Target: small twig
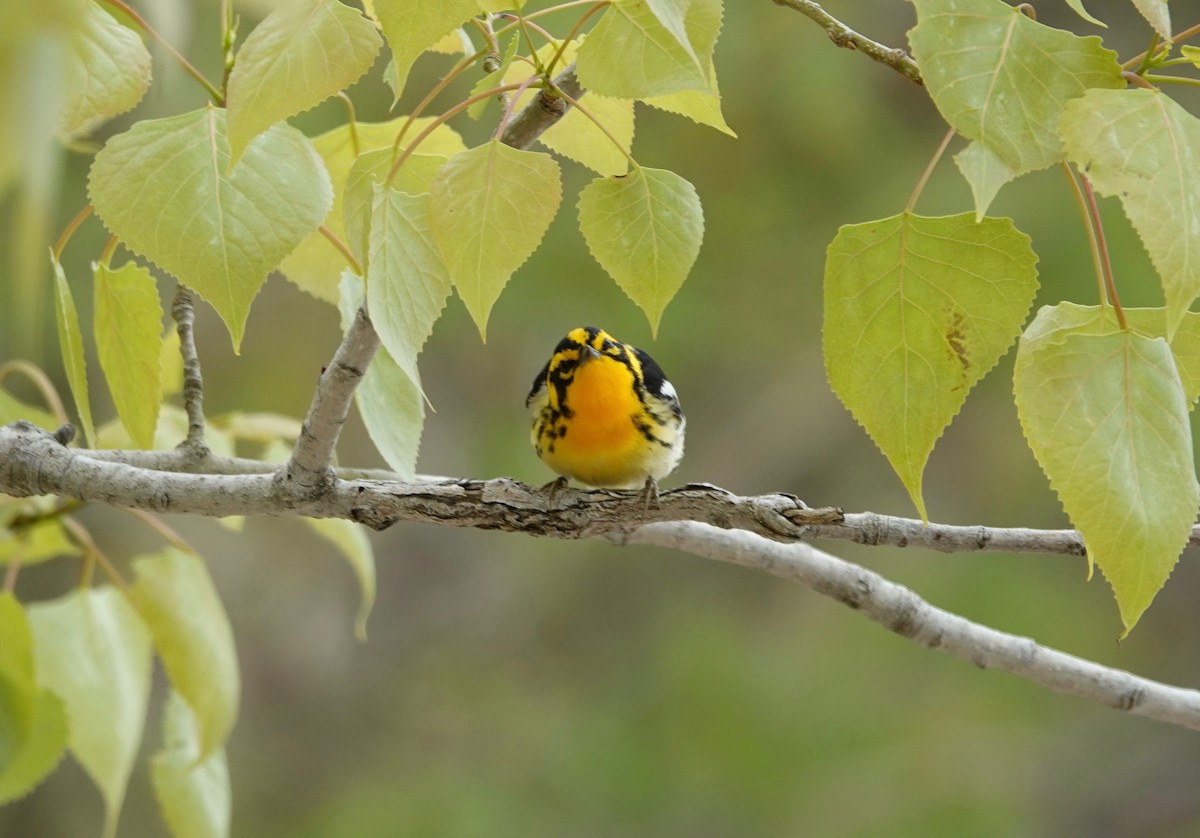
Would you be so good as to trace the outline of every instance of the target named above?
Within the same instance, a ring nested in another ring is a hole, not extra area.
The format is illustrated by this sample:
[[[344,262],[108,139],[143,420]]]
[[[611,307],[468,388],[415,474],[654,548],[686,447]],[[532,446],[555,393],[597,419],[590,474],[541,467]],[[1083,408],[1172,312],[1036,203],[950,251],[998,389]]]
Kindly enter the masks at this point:
[[[194,298],[192,291],[181,283],[177,287],[172,307],[172,317],[176,321],[183,364],[183,381],[182,394],[188,422],[187,437],[181,445],[193,456],[202,456],[209,453],[205,441],[205,420],[203,410],[203,385],[202,372],[195,341],[194,328],[195,319]]]
[[[520,113],[509,122],[501,138],[501,142],[516,148],[527,148],[533,144],[544,131],[564,116],[568,109],[568,103],[558,93],[565,94],[577,100],[586,93],[576,77],[573,63],[551,81],[551,89],[539,92]]]
[[[924,84],[919,69],[914,60],[902,49],[888,47],[858,33],[828,14],[820,5],[810,0],[772,0],[778,5],[794,9],[823,27],[835,45],[840,47],[859,50],[871,58],[891,67],[917,84]]]

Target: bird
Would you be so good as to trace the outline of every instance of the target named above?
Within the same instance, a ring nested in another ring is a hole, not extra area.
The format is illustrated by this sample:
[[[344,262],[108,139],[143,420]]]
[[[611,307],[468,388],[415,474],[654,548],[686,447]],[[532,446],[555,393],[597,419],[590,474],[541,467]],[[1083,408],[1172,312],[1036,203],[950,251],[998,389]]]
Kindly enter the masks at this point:
[[[646,352],[619,341],[601,329],[589,326],[572,329],[557,345],[548,361],[535,378],[525,404],[532,412],[531,442],[539,458],[561,477],[548,486],[561,489],[569,478],[592,488],[642,489],[647,499],[657,498],[657,481],[671,473],[682,459],[686,421],[675,389],[654,360]]]

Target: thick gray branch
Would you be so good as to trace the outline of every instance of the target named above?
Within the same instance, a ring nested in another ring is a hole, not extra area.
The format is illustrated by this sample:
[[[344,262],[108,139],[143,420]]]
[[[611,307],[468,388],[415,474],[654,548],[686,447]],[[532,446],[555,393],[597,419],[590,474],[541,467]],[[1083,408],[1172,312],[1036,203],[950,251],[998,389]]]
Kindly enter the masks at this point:
[[[198,457],[204,456],[208,451],[205,441],[205,421],[203,411],[203,386],[202,373],[194,336],[195,313],[193,292],[181,283],[177,287],[172,306],[172,317],[176,321],[182,359],[183,375],[182,394],[188,421],[187,437],[182,445]]]
[[[554,94],[553,90],[543,90],[518,114],[510,121],[501,138],[502,142],[516,148],[527,148],[548,128],[564,116],[570,106],[566,100]],[[554,89],[560,90],[573,99],[577,99],[585,93],[575,74],[575,67],[572,63],[553,79]]]
[[[67,448],[56,437],[25,422],[0,427],[0,492],[18,496],[48,494],[162,512],[208,515],[299,515],[346,518],[380,529],[403,520],[567,538],[601,537],[616,541],[662,545],[799,581],[855,609],[907,639],[948,652],[986,668],[999,668],[1050,688],[1164,722],[1200,730],[1200,692],[1164,685],[1043,647],[1029,639],[1007,635],[932,606],[912,592],[876,574],[797,541],[803,537],[840,535],[862,543],[921,544],[937,549],[1022,549],[1022,543],[1071,554],[1079,548],[1077,533],[931,526],[943,535],[921,537],[911,522],[866,514],[844,515],[837,509],[809,509],[789,494],[741,497],[702,483],[662,492],[657,503],[646,509],[637,493],[563,490],[554,496],[511,480],[432,480],[414,483],[330,478],[330,489],[318,497],[282,490],[276,476],[266,472],[229,474],[160,472]],[[249,461],[225,460],[221,465],[247,469]],[[180,457],[185,468],[195,464]]]
[[[774,0],[775,4],[796,10],[824,28],[833,43],[840,47],[858,50],[875,60],[890,66],[917,84],[924,84],[917,64],[903,49],[888,47],[860,34],[830,15],[817,3],[810,0]]]
[[[1200,691],[1167,685],[1089,661],[1037,644],[1031,639],[997,631],[931,605],[911,591],[874,573],[805,544],[781,545],[746,532],[718,530],[701,523],[676,523],[645,526],[629,536],[628,542],[663,546],[802,582],[822,594],[835,599],[908,640],[952,654],[983,668],[1001,669],[1054,690],[1162,722],[1200,731]]]

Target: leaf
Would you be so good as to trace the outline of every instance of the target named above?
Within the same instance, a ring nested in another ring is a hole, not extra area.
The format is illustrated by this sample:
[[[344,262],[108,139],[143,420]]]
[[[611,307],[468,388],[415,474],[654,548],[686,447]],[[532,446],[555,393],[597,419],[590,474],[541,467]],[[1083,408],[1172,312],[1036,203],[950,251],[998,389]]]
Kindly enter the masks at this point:
[[[934,104],[949,124],[965,137],[980,142],[1017,175],[1037,170],[1063,159],[1062,144],[1056,131],[1064,105],[1093,87],[1125,88],[1115,53],[1103,48],[1098,37],[1083,38],[1042,25],[1000,0],[913,0],[920,21],[908,36]]]
[[[1014,388],[1022,427],[1033,451],[1073,523],[1087,543],[1089,560],[1097,563],[1113,588],[1127,635],[1167,579],[1189,537],[1200,499],[1193,463],[1192,444],[1184,393],[1167,341],[1109,327],[1110,331],[1087,326],[1059,325],[1059,306],[1043,308],[1020,343],[1014,374]]]
[[[55,276],[55,310],[60,349],[69,385],[78,411],[84,438],[89,447],[94,447],[96,433],[90,406],[87,375],[82,336],[77,311],[71,290],[62,267],[56,257],[51,252],[51,260]]]
[[[169,328],[163,335],[160,347],[160,366],[163,391],[163,396],[172,396],[181,393],[183,384],[183,363],[180,348],[180,340],[177,329]]]
[[[164,715],[163,748],[152,758],[151,773],[155,795],[165,820],[175,838],[224,838],[229,835],[231,818],[231,793],[229,773],[225,751],[220,749],[202,760],[196,732],[196,719],[186,701],[177,692],[171,691],[167,700]]]
[[[0,387],[0,426],[20,420],[26,420],[43,429],[55,429],[59,423],[56,417],[47,411],[27,404],[21,401],[4,389]]]
[[[582,85],[591,92],[623,99],[638,99],[663,95],[683,90],[709,91],[709,72],[693,50],[684,47],[656,16],[647,0],[629,0],[610,5],[580,48],[577,63],[577,74]]]
[[[498,86],[503,83],[516,56],[520,42],[519,33],[513,33],[501,57],[498,67],[481,78],[470,91],[472,97]],[[468,106],[466,111],[469,117],[476,120],[480,119],[485,110],[490,103],[498,101],[498,97],[493,97],[477,101]],[[514,107],[514,114],[518,110]]]
[[[27,617],[20,604],[10,592],[0,592],[0,654],[0,805],[20,798],[37,786],[56,766],[67,745],[67,722],[62,703],[50,692],[39,687],[35,674],[32,635]]]
[[[115,270],[96,262],[94,269],[95,315],[95,334],[100,365],[104,372],[119,416],[138,446],[145,449],[152,448],[159,407],[163,398],[161,354],[162,310],[155,280],[145,268],[130,262]]]
[[[54,601],[29,606],[29,619],[34,638],[39,681],[63,701],[69,722],[68,748],[99,788],[106,804],[105,836],[114,836],[123,800],[142,737],[150,689],[151,653],[149,632],[123,594],[113,587],[78,590]]]
[[[1194,65],[1200,68],[1200,47],[1191,45],[1183,45],[1180,49],[1181,55]]]
[[[702,65],[706,69],[708,80],[707,90],[685,90],[642,99],[647,104],[659,109],[685,116],[699,123],[713,127],[731,136],[737,136],[725,121],[721,112],[720,99],[713,55],[722,24],[723,7],[722,0],[691,0],[685,22],[689,38]]]
[[[271,125],[309,109],[357,82],[370,68],[383,43],[375,25],[356,10],[336,0],[295,0],[280,5],[252,30],[240,48],[228,80],[228,110],[230,165],[235,164],[251,140]]]
[[[313,139],[312,144],[323,161],[332,181],[334,200],[323,224],[349,246],[357,258],[362,258],[365,247],[357,247],[344,225],[345,205],[349,192],[351,172],[358,160],[372,154],[376,160],[386,157],[390,161],[393,141],[408,117],[400,117],[384,123],[355,123],[352,131],[350,125],[342,125]],[[345,259],[320,232],[313,232],[283,261],[279,269],[293,283],[318,299],[336,305],[339,298],[338,286],[341,272],[348,267]],[[443,124],[436,127],[422,143],[421,148],[429,152],[444,155],[444,159],[467,148],[456,131]],[[405,135],[409,143],[433,122],[433,118],[417,118]],[[369,215],[372,192],[368,183],[365,193],[365,215]],[[404,167],[410,173],[421,166],[413,156]],[[401,174],[397,184],[404,182],[405,174]]]
[[[440,170],[432,186],[431,228],[456,288],[486,341],[486,325],[491,309],[510,276],[535,251],[557,211],[561,196],[559,165],[547,154],[515,149],[493,140],[452,158]]]
[[[1171,24],[1167,0],[1133,0],[1133,4],[1159,35],[1168,42],[1172,40]]]
[[[703,214],[697,193],[689,182],[673,172],[639,167],[624,177],[595,179],[582,190],[578,203],[580,227],[592,255],[646,314],[655,335],[665,308],[686,278],[699,252],[704,229]]]
[[[629,166],[627,155],[632,147],[634,131],[634,103],[629,100],[609,98],[590,92],[586,100],[586,108],[607,129],[608,135],[577,108],[571,108],[538,138],[544,146],[603,175],[624,175]],[[523,63],[512,66],[503,79],[504,83],[521,82],[530,75],[530,68]],[[558,49],[558,43],[549,43],[536,52],[543,63],[548,63]],[[518,99],[513,112],[519,112],[541,91],[528,89]],[[577,47],[576,42],[569,42],[562,56],[561,64],[568,64],[576,59]]]
[[[167,270],[214,305],[231,332],[235,351],[239,348],[251,302],[271,270],[324,220],[333,201],[329,178],[306,137],[286,125],[275,125],[251,143],[237,165],[230,172],[224,110],[206,108],[166,119],[142,121],[109,141],[93,160],[89,183],[90,197],[102,221],[126,246]]]
[[[388,79],[398,101],[404,88],[410,69],[420,55],[445,37],[452,30],[481,11],[475,0],[441,0],[435,3],[424,0],[374,0],[376,14],[393,55],[393,63],[387,71]]]
[[[954,156],[954,161],[971,188],[974,198],[976,222],[981,222],[1000,188],[1019,175],[986,146],[978,142],[971,142],[965,149]]]
[[[363,526],[350,520],[326,518],[321,519],[306,518],[301,519],[324,538],[333,544],[346,559],[355,575],[361,592],[360,604],[355,620],[355,634],[359,641],[365,643],[367,638],[366,625],[376,599],[376,573],[374,552]]]
[[[429,196],[403,193],[376,185],[370,228],[370,249],[367,289],[368,310],[384,347],[421,393],[417,357],[440,315],[451,292],[451,282],[444,262],[431,237]]]
[[[402,479],[408,480],[414,477],[424,417],[424,402],[420,390],[392,358],[385,348],[381,346],[355,392],[355,399],[371,439],[388,464]],[[342,297],[340,305],[343,329],[348,328],[364,298],[362,280],[347,270],[342,277]]]
[[[1163,93],[1147,90],[1092,91],[1066,108],[1062,122],[1062,132],[1069,159],[1085,172],[1099,193],[1119,196],[1126,212],[1142,240],[1161,279],[1168,309],[1168,335],[1172,335],[1190,306],[1200,295],[1200,122]]]
[[[55,519],[50,519],[14,531],[6,526],[0,527],[0,565],[16,560],[24,567],[62,556],[77,556],[82,554],[79,548],[67,537],[61,522]]]
[[[842,227],[827,250],[823,335],[826,372],[833,390],[885,455],[904,484],[923,520],[928,520],[922,493],[923,471],[935,443],[962,406],[970,389],[995,365],[1016,339],[1037,291],[1036,258],[1027,236],[1015,229],[1009,219],[988,218],[976,224],[971,213],[931,219],[906,213],[884,220]]]
[[[344,223],[348,244],[358,258],[365,259],[369,254],[368,238],[376,185],[384,183],[392,164],[391,149],[381,149],[360,156],[351,169],[346,182],[344,206]],[[439,170],[449,160],[450,156],[411,154],[397,173],[392,185],[395,190],[415,195],[428,194]]]
[[[89,1],[75,4],[79,18],[69,31],[67,54],[62,66],[64,99],[59,115],[59,134],[64,140],[85,134],[112,117],[130,110],[138,104],[151,84],[151,56],[136,33],[119,23],[96,3]]]
[[[1067,4],[1071,8],[1083,19],[1095,25],[1107,28],[1107,24],[1096,18],[1086,11],[1081,0],[1066,0]]]
[[[136,579],[133,589],[134,602],[153,635],[154,646],[175,689],[187,702],[195,716],[199,749],[198,761],[204,761],[220,750],[235,722],[240,690],[240,682],[232,631],[217,592],[203,562],[198,556],[171,547],[158,554],[141,557],[133,562]]]

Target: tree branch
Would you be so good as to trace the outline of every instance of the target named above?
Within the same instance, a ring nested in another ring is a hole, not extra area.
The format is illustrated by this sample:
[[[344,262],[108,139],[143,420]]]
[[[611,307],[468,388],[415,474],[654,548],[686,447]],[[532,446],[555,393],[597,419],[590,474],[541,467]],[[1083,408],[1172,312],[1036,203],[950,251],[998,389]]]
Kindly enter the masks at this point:
[[[293,496],[319,497],[333,487],[334,473],[330,466],[338,437],[348,415],[354,391],[379,347],[379,340],[364,306],[358,312],[329,365],[322,372],[309,410],[290,460],[277,476],[280,491]],[[567,103],[552,92],[542,91],[511,121],[501,137],[501,142],[516,148],[527,148],[551,125],[563,117],[568,108]],[[579,86],[572,64],[553,80],[555,87],[576,98],[586,92]]]
[[[914,60],[902,49],[888,47],[860,34],[831,16],[817,3],[810,0],[772,0],[778,5],[793,9],[812,20],[825,29],[832,42],[840,47],[859,50],[874,60],[886,64],[917,84],[924,84],[919,69]]]
[[[187,437],[181,445],[199,459],[209,454],[205,441],[205,421],[203,411],[203,379],[194,334],[195,313],[193,292],[181,283],[177,286],[172,308],[172,317],[176,321],[183,366],[183,381],[182,394],[188,422]]]
[[[660,492],[658,503],[645,509],[639,495],[630,492],[561,490],[551,498],[549,494],[509,479],[479,480],[440,479],[414,483],[330,478],[330,489],[319,496],[281,491],[277,477],[267,472],[228,474],[159,472],[99,456],[116,454],[147,458],[155,452],[93,452],[67,448],[55,436],[24,421],[0,428],[0,492],[18,496],[48,494],[159,512],[218,516],[255,514],[347,518],[380,530],[400,520],[515,532],[566,539],[602,538],[622,543],[656,544],[799,581],[855,609],[908,640],[942,650],[986,668],[999,668],[1047,687],[1170,724],[1200,730],[1200,692],[1169,686],[1096,664],[977,624],[931,605],[906,588],[799,541],[809,537],[837,537],[868,544],[919,545],[942,550],[1047,551],[1078,555],[1080,539],[1076,532],[931,525],[923,536],[918,522],[865,513],[845,515],[838,509],[810,509],[793,496],[780,494],[744,498],[703,483]],[[254,462],[223,459],[225,465]]]

